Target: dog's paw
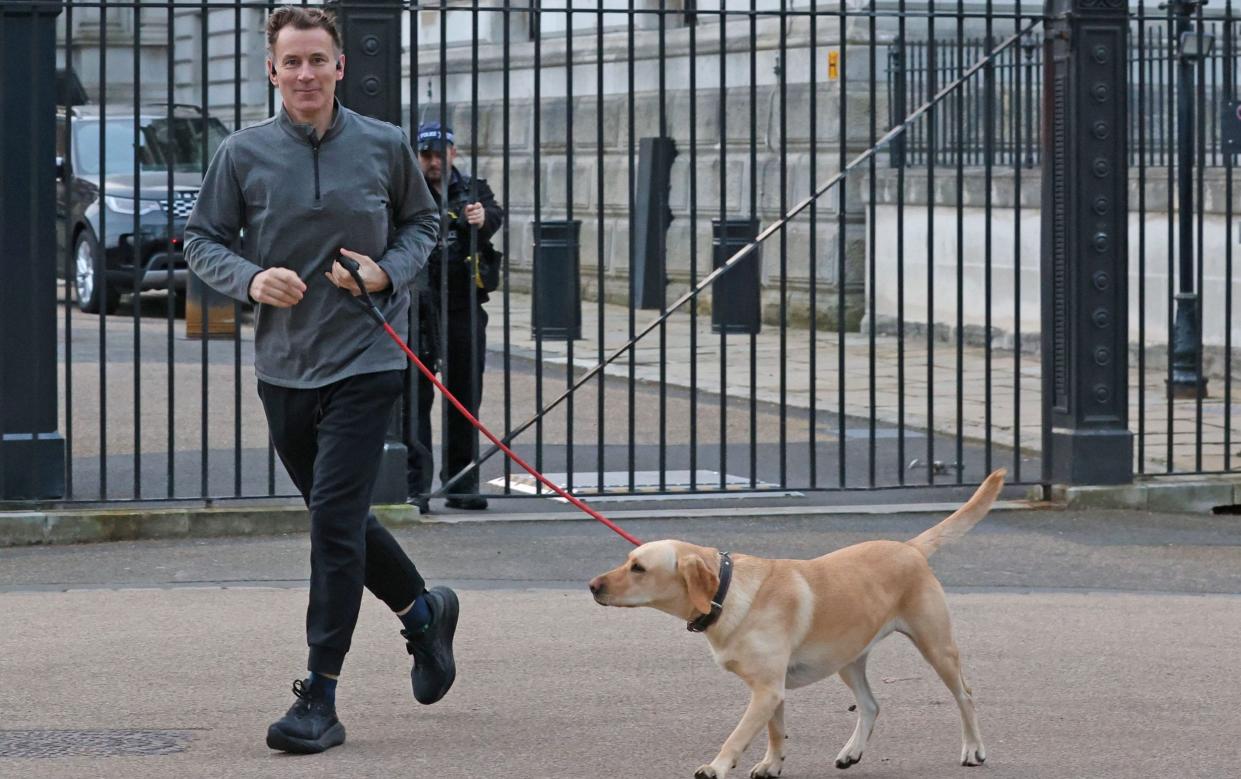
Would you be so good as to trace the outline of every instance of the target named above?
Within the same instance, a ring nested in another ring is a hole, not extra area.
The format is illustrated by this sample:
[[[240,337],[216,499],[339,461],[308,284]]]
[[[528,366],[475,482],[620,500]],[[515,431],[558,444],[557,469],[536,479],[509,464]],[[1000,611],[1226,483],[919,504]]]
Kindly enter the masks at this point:
[[[862,755],[858,755],[842,754],[835,759],[835,767],[839,769],[846,769],[860,762]]]
[[[985,747],[980,744],[976,746],[967,746],[963,749],[961,761],[962,766],[972,767],[982,765],[986,759],[986,754]]]
[[[784,757],[782,757],[777,760],[773,761],[766,759],[754,766],[749,775],[751,779],[774,779],[781,775]]]
[[[698,768],[695,772],[694,779],[719,779],[719,776],[714,768],[709,763]]]

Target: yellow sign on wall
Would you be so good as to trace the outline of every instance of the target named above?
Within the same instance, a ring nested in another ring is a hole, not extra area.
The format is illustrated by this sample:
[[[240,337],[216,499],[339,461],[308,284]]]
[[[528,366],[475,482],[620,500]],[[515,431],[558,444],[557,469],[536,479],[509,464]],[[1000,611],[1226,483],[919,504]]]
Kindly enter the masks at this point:
[[[829,50],[827,63],[828,65],[828,79],[834,81],[839,79],[839,50]]]

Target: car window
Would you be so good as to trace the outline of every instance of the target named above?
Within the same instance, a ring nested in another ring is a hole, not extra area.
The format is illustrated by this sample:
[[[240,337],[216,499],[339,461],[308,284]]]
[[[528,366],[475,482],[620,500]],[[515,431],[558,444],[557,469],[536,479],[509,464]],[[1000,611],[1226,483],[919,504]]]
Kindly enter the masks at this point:
[[[104,131],[104,166],[108,175],[132,173],[136,155],[140,172],[159,171],[197,172],[205,170],[207,164],[229,132],[217,119],[208,118],[205,123],[199,118],[175,117],[170,121],[165,117],[145,121],[135,138],[132,118],[107,119]],[[98,120],[80,120],[74,123],[74,149],[77,173],[93,175],[100,174],[100,124]]]

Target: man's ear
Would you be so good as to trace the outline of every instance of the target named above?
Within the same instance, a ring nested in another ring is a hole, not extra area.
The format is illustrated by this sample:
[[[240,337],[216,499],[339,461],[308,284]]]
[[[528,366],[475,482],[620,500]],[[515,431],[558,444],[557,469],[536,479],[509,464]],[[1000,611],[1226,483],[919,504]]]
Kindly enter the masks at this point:
[[[719,585],[718,573],[711,568],[698,553],[682,555],[677,562],[678,572],[686,587],[690,604],[696,612],[705,614],[710,612],[712,599]]]

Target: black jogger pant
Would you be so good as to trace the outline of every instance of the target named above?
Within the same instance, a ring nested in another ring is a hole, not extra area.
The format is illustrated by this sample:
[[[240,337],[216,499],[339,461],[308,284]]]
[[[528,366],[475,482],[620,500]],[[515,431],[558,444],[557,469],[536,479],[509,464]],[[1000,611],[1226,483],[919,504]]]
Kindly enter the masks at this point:
[[[292,389],[259,382],[258,392],[264,407],[274,447],[309,508],[311,527],[311,573],[306,637],[310,648],[308,670],[323,674],[339,674],[359,613],[363,585],[395,611],[406,608],[426,589],[417,568],[397,542],[369,510],[390,415],[402,392],[403,376],[401,370],[352,376],[318,389]]]

